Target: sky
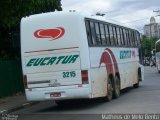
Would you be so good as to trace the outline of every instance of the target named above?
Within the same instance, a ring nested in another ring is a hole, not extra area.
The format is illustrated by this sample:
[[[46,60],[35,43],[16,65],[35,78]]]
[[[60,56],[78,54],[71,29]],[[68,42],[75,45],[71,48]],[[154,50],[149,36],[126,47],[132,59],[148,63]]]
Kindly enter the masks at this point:
[[[160,10],[160,0],[61,0],[63,10],[65,11],[74,10],[81,12],[87,13],[93,15],[94,15],[98,12],[107,14],[104,16],[105,18],[116,22],[136,29],[143,33],[143,28],[145,24],[149,24],[150,22],[150,17],[155,16],[156,22],[160,23],[160,16],[156,16],[160,13],[152,12],[155,11]]]

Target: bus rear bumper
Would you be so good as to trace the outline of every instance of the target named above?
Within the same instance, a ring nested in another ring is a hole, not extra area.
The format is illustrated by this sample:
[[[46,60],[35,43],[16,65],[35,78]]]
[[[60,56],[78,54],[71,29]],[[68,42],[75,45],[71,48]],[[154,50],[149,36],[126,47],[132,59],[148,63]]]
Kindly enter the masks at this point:
[[[90,90],[87,84],[87,86],[84,85],[80,87],[79,88],[77,84],[76,86],[64,86],[59,88],[57,87],[53,87],[41,88],[25,89],[26,97],[28,101],[37,101],[54,100],[58,100],[75,99],[80,99],[91,98]]]

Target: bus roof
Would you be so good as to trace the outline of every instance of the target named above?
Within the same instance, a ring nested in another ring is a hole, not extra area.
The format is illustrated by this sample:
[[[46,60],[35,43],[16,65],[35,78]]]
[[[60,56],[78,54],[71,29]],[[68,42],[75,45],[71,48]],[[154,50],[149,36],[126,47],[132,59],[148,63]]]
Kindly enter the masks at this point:
[[[85,18],[97,20],[104,22],[110,23],[116,25],[124,27],[130,29],[138,31],[138,30],[135,29],[128,26],[124,25],[123,24],[110,19],[107,19],[103,16],[91,15],[86,13],[80,12],[71,12],[61,11],[57,11],[55,12],[51,12],[36,14],[24,17],[23,17],[21,21],[33,20],[43,18],[41,17],[54,16],[52,15],[57,16],[65,16],[63,17],[68,16],[75,16],[80,17],[84,19]]]

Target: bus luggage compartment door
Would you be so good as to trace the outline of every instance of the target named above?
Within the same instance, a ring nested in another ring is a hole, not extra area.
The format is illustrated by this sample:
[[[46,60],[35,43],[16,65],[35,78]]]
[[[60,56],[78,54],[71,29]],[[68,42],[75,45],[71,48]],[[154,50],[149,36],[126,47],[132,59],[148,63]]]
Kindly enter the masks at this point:
[[[80,63],[80,56],[79,52],[69,52],[67,53],[49,54],[34,55],[28,56],[25,57],[25,72],[27,76],[28,87],[30,88],[43,87],[61,86],[68,85],[82,84],[81,74]]]

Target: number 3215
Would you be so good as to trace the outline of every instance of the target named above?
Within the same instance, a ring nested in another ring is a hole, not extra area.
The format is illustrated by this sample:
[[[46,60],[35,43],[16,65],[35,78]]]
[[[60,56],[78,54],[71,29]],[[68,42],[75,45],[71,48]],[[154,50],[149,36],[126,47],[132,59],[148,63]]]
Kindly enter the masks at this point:
[[[76,72],[74,71],[70,71],[72,72],[63,72],[63,78],[75,77],[76,76]]]

